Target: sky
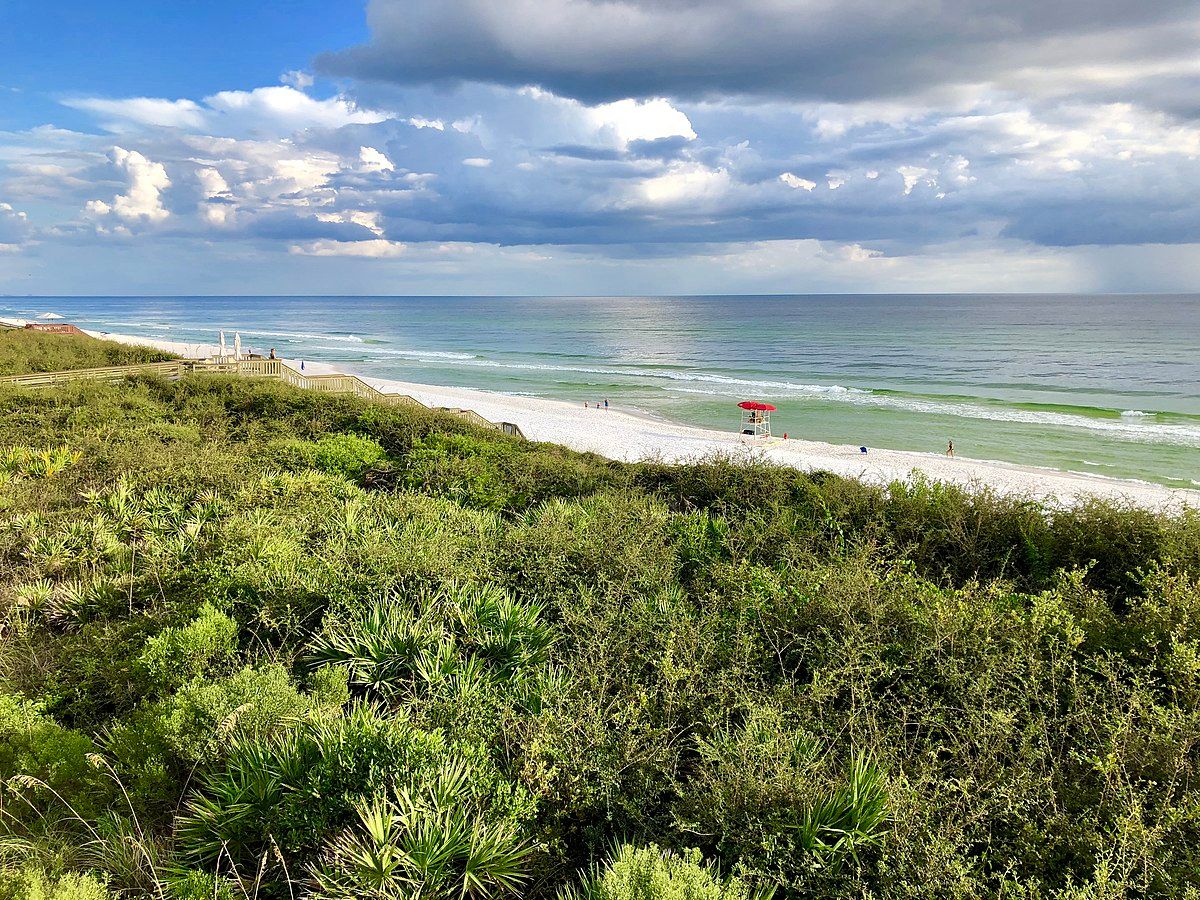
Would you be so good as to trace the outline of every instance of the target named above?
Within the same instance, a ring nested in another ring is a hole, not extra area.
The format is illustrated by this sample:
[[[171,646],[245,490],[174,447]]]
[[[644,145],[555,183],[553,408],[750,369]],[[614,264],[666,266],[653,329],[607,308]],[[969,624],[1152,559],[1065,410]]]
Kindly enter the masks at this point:
[[[0,294],[591,294],[1022,291],[1113,292],[1200,291],[1200,4],[1170,0],[888,0],[290,0],[286,2],[6,0],[0,4]]]

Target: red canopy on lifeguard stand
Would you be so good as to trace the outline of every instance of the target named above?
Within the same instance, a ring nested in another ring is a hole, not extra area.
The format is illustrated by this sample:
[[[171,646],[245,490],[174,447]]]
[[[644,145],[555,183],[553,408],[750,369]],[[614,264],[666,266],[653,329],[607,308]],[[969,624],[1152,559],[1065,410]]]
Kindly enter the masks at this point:
[[[741,433],[756,436],[771,436],[770,413],[777,410],[775,406],[766,402],[746,400],[737,404],[741,411]]]

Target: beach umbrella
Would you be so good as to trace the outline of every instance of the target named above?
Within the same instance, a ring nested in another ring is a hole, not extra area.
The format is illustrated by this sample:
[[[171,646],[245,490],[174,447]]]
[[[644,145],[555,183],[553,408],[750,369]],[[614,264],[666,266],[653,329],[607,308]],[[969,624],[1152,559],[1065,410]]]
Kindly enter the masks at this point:
[[[242,353],[240,332],[235,333],[234,355],[235,361],[240,360]]]
[[[225,334],[224,334],[223,330],[219,332],[219,357],[222,361],[226,355],[227,351]]]

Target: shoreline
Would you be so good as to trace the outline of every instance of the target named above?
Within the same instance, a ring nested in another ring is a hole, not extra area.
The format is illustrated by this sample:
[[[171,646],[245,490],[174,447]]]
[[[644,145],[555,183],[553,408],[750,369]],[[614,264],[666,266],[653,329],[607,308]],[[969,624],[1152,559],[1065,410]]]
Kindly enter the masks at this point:
[[[761,460],[806,471],[824,471],[878,485],[921,477],[974,490],[987,489],[1002,495],[1032,498],[1054,505],[1073,505],[1095,498],[1164,511],[1200,508],[1200,492],[1141,481],[959,456],[950,459],[939,454],[871,448],[864,456],[857,447],[791,438],[745,438],[739,434],[689,426],[650,416],[642,410],[596,409],[560,400],[512,395],[480,389],[433,385],[379,378],[363,372],[305,360],[306,374],[354,374],[385,393],[404,393],[431,407],[466,407],[491,420],[515,422],[528,439],[553,443],[620,461],[694,462],[715,457]],[[121,343],[148,346],[188,356],[216,353],[216,344],[195,344],[117,333],[87,331],[91,335]],[[299,360],[283,360],[298,369]]]

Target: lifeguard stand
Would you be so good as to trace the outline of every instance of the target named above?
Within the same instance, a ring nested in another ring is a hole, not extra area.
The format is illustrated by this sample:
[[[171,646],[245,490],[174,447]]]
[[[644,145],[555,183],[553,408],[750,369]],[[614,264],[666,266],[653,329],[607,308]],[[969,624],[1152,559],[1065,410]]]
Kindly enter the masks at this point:
[[[741,433],[745,435],[762,436],[771,436],[770,414],[777,408],[770,404],[757,401],[744,401],[738,404],[741,411]]]

